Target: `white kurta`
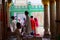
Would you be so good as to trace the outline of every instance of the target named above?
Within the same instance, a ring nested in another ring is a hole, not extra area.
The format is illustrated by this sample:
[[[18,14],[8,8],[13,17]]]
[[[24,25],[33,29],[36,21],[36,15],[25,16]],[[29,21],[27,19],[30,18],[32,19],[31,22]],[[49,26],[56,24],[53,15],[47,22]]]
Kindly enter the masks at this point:
[[[15,31],[17,27],[16,26],[16,20],[12,20],[12,23],[10,25],[11,31],[14,32]]]

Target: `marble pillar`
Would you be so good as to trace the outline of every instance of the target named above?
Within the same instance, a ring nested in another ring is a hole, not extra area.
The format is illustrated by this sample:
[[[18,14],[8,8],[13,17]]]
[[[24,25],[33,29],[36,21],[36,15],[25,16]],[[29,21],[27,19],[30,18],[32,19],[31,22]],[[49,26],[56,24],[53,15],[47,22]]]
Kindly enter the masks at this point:
[[[56,40],[60,40],[60,0],[56,0],[56,25],[57,23],[56,27],[57,26],[56,30],[56,34],[58,39]]]
[[[5,40],[7,37],[7,29],[8,25],[7,20],[7,11],[6,4],[5,0],[2,0],[2,26],[3,24],[2,29],[2,40]]]
[[[56,16],[55,13],[56,15],[55,7],[56,9],[55,5],[55,1],[54,0],[50,0],[50,26],[51,38],[55,38],[56,36],[56,24],[55,19],[56,21]]]
[[[48,4],[45,4],[44,7],[44,37],[48,37],[49,33],[48,30]]]

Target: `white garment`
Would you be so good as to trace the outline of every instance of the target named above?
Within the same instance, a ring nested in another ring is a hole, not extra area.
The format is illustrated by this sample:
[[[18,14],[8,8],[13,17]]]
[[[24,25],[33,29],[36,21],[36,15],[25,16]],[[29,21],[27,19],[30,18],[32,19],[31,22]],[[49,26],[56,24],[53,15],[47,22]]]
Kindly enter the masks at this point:
[[[16,26],[16,20],[12,20],[12,23],[10,24],[11,32],[14,32],[15,31],[17,27]]]
[[[22,20],[20,21],[21,25],[25,25],[23,24],[24,22],[24,20]]]

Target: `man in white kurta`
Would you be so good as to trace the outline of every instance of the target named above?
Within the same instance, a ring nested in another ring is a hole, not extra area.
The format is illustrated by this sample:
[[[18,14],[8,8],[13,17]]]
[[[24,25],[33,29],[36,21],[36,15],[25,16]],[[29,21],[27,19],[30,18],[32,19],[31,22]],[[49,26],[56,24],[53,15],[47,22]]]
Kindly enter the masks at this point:
[[[10,25],[11,31],[14,32],[15,31],[17,27],[16,26],[16,21],[14,16],[11,17],[12,21]]]

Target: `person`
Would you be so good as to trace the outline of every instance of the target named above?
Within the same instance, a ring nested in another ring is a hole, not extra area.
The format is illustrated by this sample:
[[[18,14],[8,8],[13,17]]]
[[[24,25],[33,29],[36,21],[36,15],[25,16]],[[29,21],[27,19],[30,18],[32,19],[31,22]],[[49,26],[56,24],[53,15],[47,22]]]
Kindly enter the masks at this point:
[[[33,16],[30,17],[30,18],[32,30],[33,30],[32,33],[33,36],[35,32],[35,22],[33,18]]]
[[[25,25],[25,31],[27,35],[31,35],[32,30],[31,26],[30,17],[28,16],[29,12],[27,11],[25,11],[26,20]]]
[[[26,21],[24,17],[23,20],[24,21],[23,24],[22,31],[24,35],[25,32],[25,25]]]
[[[24,23],[23,23],[25,26],[26,21],[25,17],[24,19],[23,17]]]
[[[21,34],[22,30],[21,32],[22,28],[22,27],[20,23],[18,21],[16,25],[17,27],[17,28],[14,33],[17,38],[17,40],[22,40],[22,32]]]
[[[36,27],[38,27],[38,22],[37,18],[34,18]]]
[[[12,32],[14,32],[15,31],[17,27],[16,26],[16,21],[14,16],[11,16],[12,21],[10,25],[11,31]]]
[[[34,18],[35,24],[35,29],[36,29],[35,34],[35,36],[39,36],[40,34],[37,33],[38,30],[36,28],[38,28],[39,24],[38,26],[38,22],[37,18]]]

